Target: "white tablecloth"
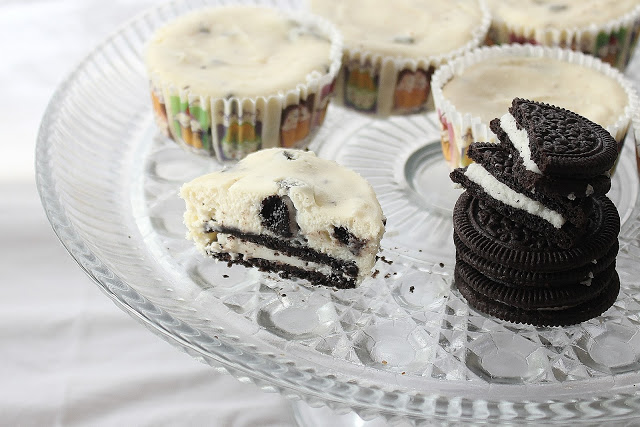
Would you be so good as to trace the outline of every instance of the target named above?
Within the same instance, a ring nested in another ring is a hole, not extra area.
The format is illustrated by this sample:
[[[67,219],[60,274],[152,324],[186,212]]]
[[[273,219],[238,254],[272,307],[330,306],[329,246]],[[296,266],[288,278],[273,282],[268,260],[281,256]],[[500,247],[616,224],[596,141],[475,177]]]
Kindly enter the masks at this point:
[[[46,219],[35,188],[33,154],[39,123],[50,97],[58,84],[97,43],[137,13],[154,4],[151,0],[124,1],[72,0],[0,1],[0,45],[3,49],[0,64],[0,146],[2,150],[0,157],[0,266],[0,426],[166,425],[287,426],[295,424],[288,401],[276,394],[263,392],[251,384],[243,384],[200,363],[161,340],[116,307],[84,274],[59,243]]]

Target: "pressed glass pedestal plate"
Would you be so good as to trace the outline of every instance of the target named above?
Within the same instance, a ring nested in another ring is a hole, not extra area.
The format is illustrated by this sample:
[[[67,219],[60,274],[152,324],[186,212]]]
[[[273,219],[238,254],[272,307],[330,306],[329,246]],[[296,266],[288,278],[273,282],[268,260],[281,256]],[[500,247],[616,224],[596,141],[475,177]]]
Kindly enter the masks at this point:
[[[377,120],[331,106],[325,124],[311,146],[322,157],[331,158],[359,172],[373,184],[388,220],[381,256],[372,277],[355,290],[317,288],[240,267],[231,267],[202,257],[184,237],[183,203],[176,195],[181,184],[197,176],[222,167],[213,161],[191,154],[157,134],[153,121],[141,51],[145,40],[159,24],[201,4],[184,2],[164,6],[138,17],[98,47],[57,90],[43,120],[36,148],[37,181],[44,208],[56,234],[74,259],[110,299],[148,329],[199,360],[261,387],[327,410],[320,414],[306,406],[296,414],[305,422],[324,415],[357,413],[365,420],[381,417],[394,422],[558,423],[579,421],[596,424],[640,422],[640,263],[640,207],[634,144],[630,136],[616,171],[610,196],[618,207],[623,221],[617,265],[623,287],[614,306],[598,318],[567,328],[537,328],[500,321],[471,310],[452,284],[454,251],[451,235],[451,208],[459,193],[452,188],[439,148],[437,122],[431,114]],[[630,76],[640,77],[637,64]]]

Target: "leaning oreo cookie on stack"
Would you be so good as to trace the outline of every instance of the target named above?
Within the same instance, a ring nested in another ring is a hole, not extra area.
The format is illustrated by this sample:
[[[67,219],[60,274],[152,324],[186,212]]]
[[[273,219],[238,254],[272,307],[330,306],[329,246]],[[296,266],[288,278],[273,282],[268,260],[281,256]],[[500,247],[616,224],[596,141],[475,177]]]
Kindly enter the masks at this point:
[[[602,314],[613,304],[619,292],[620,284],[615,268],[620,220],[616,207],[605,195],[611,185],[609,173],[617,157],[617,144],[608,132],[598,125],[568,110],[542,103],[515,98],[507,114],[491,122],[491,128],[499,138],[500,144],[475,143],[470,146],[469,157],[476,162],[451,172],[451,179],[466,189],[457,202],[453,212],[454,241],[456,248],[455,283],[460,292],[475,309],[507,321],[543,326],[561,326],[579,323]]]

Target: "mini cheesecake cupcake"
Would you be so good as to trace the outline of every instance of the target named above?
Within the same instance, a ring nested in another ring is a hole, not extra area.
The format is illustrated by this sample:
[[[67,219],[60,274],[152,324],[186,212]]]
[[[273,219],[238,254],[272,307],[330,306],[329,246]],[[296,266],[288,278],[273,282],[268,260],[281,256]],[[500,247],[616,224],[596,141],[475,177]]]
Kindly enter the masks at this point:
[[[432,93],[441,128],[441,140],[444,157],[452,168],[467,166],[471,161],[467,154],[467,147],[473,142],[497,142],[496,135],[489,129],[489,121],[507,109],[513,98],[520,97],[556,105],[571,110],[597,123],[609,131],[621,147],[630,124],[633,112],[637,107],[637,97],[631,83],[616,69],[592,56],[566,49],[514,44],[479,48],[439,68],[432,78]]]
[[[487,43],[527,43],[568,48],[597,56],[602,60],[620,69],[624,69],[629,62],[637,43],[640,30],[640,3],[636,0],[488,0],[493,19]]]
[[[305,13],[284,12],[273,8],[250,5],[205,8],[182,16],[156,31],[146,47],[145,60],[150,79],[152,105],[156,122],[164,134],[197,153],[215,157],[220,161],[236,160],[262,148],[275,147],[303,147],[323,122],[326,108],[335,86],[335,80],[341,64],[342,37],[332,24],[321,18]]]
[[[342,1],[310,0],[311,10],[333,22],[343,34],[345,42],[343,65],[336,84],[336,101],[345,106],[362,112],[384,117],[393,114],[409,114],[432,108],[430,92],[430,77],[437,66],[479,45],[485,38],[491,21],[489,12],[484,0],[403,0],[390,2],[386,0],[358,0]]]

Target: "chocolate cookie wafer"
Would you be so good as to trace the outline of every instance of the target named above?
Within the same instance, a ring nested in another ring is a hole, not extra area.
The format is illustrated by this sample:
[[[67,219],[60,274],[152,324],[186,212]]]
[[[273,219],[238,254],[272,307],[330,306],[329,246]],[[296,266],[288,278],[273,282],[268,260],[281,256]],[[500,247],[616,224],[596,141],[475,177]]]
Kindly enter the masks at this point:
[[[463,244],[455,232],[453,238],[456,249],[456,259],[471,265],[479,272],[491,280],[509,287],[531,287],[550,288],[566,286],[577,283],[587,283],[596,276],[614,263],[618,252],[618,244],[616,240],[602,258],[596,259],[575,268],[553,272],[525,271],[509,267],[504,264],[491,261],[486,259],[480,254],[476,254]]]
[[[526,271],[553,272],[576,268],[604,257],[617,239],[620,227],[620,219],[614,204],[604,195],[594,199],[594,211],[587,224],[583,234],[573,247],[565,248],[542,235],[524,223],[518,222],[496,210],[492,204],[465,192],[458,198],[453,213],[453,223],[454,231],[466,247],[490,261],[506,265],[511,268]]]
[[[583,117],[568,110],[542,103],[515,98],[509,112],[499,119],[494,119],[490,125],[491,130],[497,135],[502,145],[517,157],[516,163],[518,171],[523,177],[523,185],[548,193],[558,193],[574,198],[605,194],[610,187],[610,179],[608,173],[614,165],[618,155],[617,143],[605,129]]]
[[[618,155],[617,144],[611,135],[602,127],[577,114],[562,108],[542,103],[515,98],[509,110],[519,128],[524,129],[528,137],[528,144],[530,151],[530,159],[536,164],[542,175],[572,178],[590,178],[608,172],[614,165]]]
[[[539,202],[564,216],[567,221],[579,227],[584,225],[592,210],[592,201],[590,197],[570,199],[562,196],[555,192],[544,192],[532,191],[521,184],[521,177],[515,170],[515,156],[501,145],[489,143],[476,143],[469,146],[468,156],[498,180],[517,192]]]
[[[513,173],[513,156],[498,145],[487,143],[475,143],[470,145],[469,155],[475,162],[464,168],[458,168],[451,172],[450,177],[453,181],[461,185],[474,195],[487,201],[503,214],[527,224],[563,247],[571,247],[581,234],[592,209],[592,198],[572,200],[556,195],[548,195],[527,190],[519,184],[518,176]]]
[[[461,295],[466,299],[470,306],[479,311],[503,320],[515,323],[531,324],[537,326],[565,326],[579,323],[600,315],[613,305],[618,295],[620,288],[620,281],[616,271],[613,276],[602,292],[591,299],[578,305],[547,309],[534,309],[528,310],[510,306],[487,297],[475,291],[456,270],[454,274],[455,284]]]
[[[611,181],[609,172],[596,175],[590,178],[580,178],[573,176],[568,178],[555,176],[555,177],[540,174],[527,169],[520,154],[514,147],[510,146],[511,142],[507,134],[501,125],[501,119],[497,118],[490,121],[490,128],[497,136],[500,141],[504,141],[502,148],[506,150],[512,155],[514,160],[513,171],[519,177],[519,181],[522,186],[528,190],[536,193],[549,194],[553,194],[573,200],[582,198],[595,197],[606,194],[611,189]]]
[[[606,269],[593,277],[581,283],[577,282],[564,286],[548,287],[512,287],[493,281],[462,260],[457,259],[455,267],[456,274],[470,287],[479,294],[496,301],[517,308],[528,310],[547,308],[563,308],[577,305],[587,301],[600,294],[610,282],[615,272],[615,263],[610,264]]]

